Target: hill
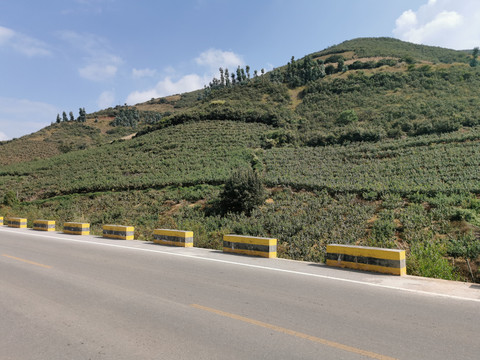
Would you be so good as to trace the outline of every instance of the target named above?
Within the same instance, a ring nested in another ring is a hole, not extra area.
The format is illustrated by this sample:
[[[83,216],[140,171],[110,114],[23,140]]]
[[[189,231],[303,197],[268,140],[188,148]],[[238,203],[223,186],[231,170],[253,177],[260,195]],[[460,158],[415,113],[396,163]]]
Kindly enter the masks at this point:
[[[480,75],[478,68],[469,66],[470,56],[464,52],[420,46],[384,38],[353,40],[289,63],[266,74],[251,73],[249,68],[237,69],[232,78],[227,69],[204,90],[150,101],[131,107],[118,107],[91,114],[87,118],[108,118],[109,131],[96,130],[83,137],[92,140],[87,146],[48,158],[2,166],[0,173],[0,197],[5,199],[0,214],[90,222],[97,233],[104,223],[135,224],[139,238],[149,239],[154,227],[193,229],[197,246],[219,248],[224,232],[279,238],[278,254],[287,258],[323,261],[327,242],[403,248],[408,252],[407,264],[409,273],[451,279],[477,279],[480,225],[480,183],[479,156],[480,126],[476,108]],[[267,190],[267,200],[247,213],[224,213],[221,202],[223,185],[237,169],[254,169],[262,178]],[[131,140],[120,139],[122,135],[136,132]],[[79,124],[55,124],[55,128],[74,126]],[[349,56],[329,58],[349,51]],[[87,121],[83,126],[95,126]]]
[[[389,57],[401,59],[412,59],[418,61],[424,61],[434,63],[444,63],[448,64],[457,62],[460,63],[467,63],[470,59],[469,55],[465,52],[448,49],[439,47],[422,45],[405,42],[397,39],[381,37],[383,38],[362,38],[346,41],[338,45],[335,45],[316,53],[312,54],[315,57],[322,57],[337,54],[344,54],[347,59],[377,57]]]
[[[158,122],[164,117],[176,112],[189,104],[192,98],[197,99],[198,91],[186,94],[171,96],[164,98],[156,99],[134,107],[126,106],[117,106],[86,115],[84,122],[78,119],[55,122],[35,133],[24,136],[20,138],[7,141],[0,141],[0,165],[6,165],[21,162],[26,162],[37,159],[46,159],[62,153],[84,149],[110,143],[115,140],[131,137],[151,124]]]

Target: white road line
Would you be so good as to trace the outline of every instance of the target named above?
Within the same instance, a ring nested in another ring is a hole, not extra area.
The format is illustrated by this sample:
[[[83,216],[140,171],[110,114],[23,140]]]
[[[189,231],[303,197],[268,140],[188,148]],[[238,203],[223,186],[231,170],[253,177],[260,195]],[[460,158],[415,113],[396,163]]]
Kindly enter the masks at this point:
[[[200,256],[170,252],[166,251],[133,247],[122,245],[75,239],[59,236],[55,236],[46,234],[18,232],[18,231],[0,228],[0,231],[4,231],[14,233],[53,239],[59,239],[72,242],[111,247],[115,248],[139,251],[163,254],[181,257],[221,263],[259,269],[279,272],[312,277],[355,284],[400,291],[423,295],[459,300],[466,301],[476,302],[480,303],[480,299],[469,298],[458,296],[431,292],[392,286],[372,283],[367,282],[336,277],[292,270],[283,269],[272,267],[257,265],[225,260],[204,257]]]

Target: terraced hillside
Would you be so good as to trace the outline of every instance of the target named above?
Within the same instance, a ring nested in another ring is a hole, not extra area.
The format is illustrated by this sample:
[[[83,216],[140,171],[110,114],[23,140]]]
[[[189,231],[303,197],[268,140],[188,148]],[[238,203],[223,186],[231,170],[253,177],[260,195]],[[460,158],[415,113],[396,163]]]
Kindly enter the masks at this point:
[[[279,256],[323,262],[326,244],[335,242],[407,249],[408,273],[443,278],[477,280],[479,263],[480,189],[480,120],[477,111],[480,71],[468,64],[471,57],[468,53],[409,44],[392,39],[356,39],[289,63],[267,74],[250,76],[248,69],[237,71],[233,82],[215,78],[205,90],[152,101],[132,107],[117,107],[88,116],[109,118],[110,129],[100,141],[92,134],[87,146],[48,158],[2,166],[0,172],[0,198],[5,198],[0,215],[13,215],[90,222],[96,232],[106,223],[135,224],[138,238],[149,239],[154,228],[162,227],[194,230],[196,246],[220,248],[222,234],[229,233],[275,237],[279,239]],[[253,169],[261,178],[267,191],[264,201],[247,213],[227,213],[222,210],[222,188],[237,169]],[[133,139],[121,139],[124,135],[138,133]]]

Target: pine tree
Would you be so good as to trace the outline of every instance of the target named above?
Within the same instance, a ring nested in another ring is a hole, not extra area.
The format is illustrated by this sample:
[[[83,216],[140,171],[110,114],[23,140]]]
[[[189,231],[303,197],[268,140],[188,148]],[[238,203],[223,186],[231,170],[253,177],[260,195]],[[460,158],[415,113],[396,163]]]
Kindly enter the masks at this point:
[[[70,111],[69,114],[70,121],[75,121],[75,119],[72,111]]]
[[[245,71],[242,67],[241,69],[241,73],[242,83],[245,83],[247,79],[247,77],[245,73]]]
[[[62,120],[63,122],[67,122],[68,120],[67,115],[65,111],[63,111],[62,116]]]
[[[224,71],[222,67],[219,68],[220,76],[220,84],[222,87],[226,85],[225,84]]]
[[[225,86],[228,87],[230,86],[230,80],[228,68],[225,68],[225,75],[224,73],[225,79]]]
[[[475,47],[473,50],[472,54],[472,58],[470,62],[470,66],[473,67],[479,66],[478,65],[478,58],[477,60],[479,53],[479,47]]]
[[[236,72],[236,77],[238,82],[241,83],[243,79],[241,70],[240,66],[238,66]]]
[[[79,116],[77,120],[79,122],[86,122],[86,113],[85,108],[79,108]]]
[[[61,120],[60,116],[57,112],[56,123],[60,123],[61,121]]]

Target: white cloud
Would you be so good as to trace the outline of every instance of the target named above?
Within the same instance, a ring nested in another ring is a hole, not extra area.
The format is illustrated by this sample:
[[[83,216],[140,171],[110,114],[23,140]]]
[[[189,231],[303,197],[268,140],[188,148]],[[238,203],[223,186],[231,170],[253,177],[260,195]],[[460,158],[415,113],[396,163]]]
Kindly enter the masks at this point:
[[[144,91],[136,91],[131,93],[127,98],[126,103],[131,105],[147,101],[151,99],[196,90],[202,88],[207,81],[208,83],[207,77],[202,77],[196,74],[190,74],[184,76],[175,82],[169,77],[167,77],[156,84],[155,88]]]
[[[51,51],[49,50],[47,45],[43,42],[8,28],[0,26],[0,47],[10,48],[17,52],[30,57],[39,56],[47,56],[51,55]]]
[[[212,72],[216,73],[220,67],[227,68],[236,68],[239,66],[243,66],[244,62],[241,56],[230,51],[224,51],[216,49],[210,49],[200,54],[195,60],[198,65],[206,67]]]
[[[266,72],[270,71],[274,69],[274,65],[270,63],[267,63],[265,69],[264,67],[265,72]],[[260,75],[260,70],[259,73]]]
[[[156,84],[153,88],[142,91],[135,91],[129,94],[126,101],[127,104],[135,104],[147,101],[151,99],[181,93],[197,90],[202,88],[211,81],[214,76],[218,76],[218,70],[220,67],[234,69],[245,64],[241,56],[230,51],[224,51],[216,49],[210,49],[201,53],[198,57],[194,59],[194,62],[201,67],[202,75],[193,73],[186,75],[179,74],[175,68],[169,66],[165,71],[166,74],[163,79]],[[143,70],[136,70],[140,72]]]
[[[111,107],[115,104],[115,93],[112,91],[105,91],[100,94],[100,95],[97,101],[97,104],[99,109],[103,109]]]
[[[152,77],[156,75],[157,71],[153,69],[145,68],[147,69],[139,69],[133,68],[132,70],[132,74],[133,78],[134,78]]]
[[[0,141],[5,141],[10,139],[10,137],[8,137],[5,133],[1,132],[0,133]]]
[[[411,10],[406,10],[396,21],[396,27],[395,31],[398,32],[407,32],[411,30],[409,29],[415,28],[417,24],[417,18],[416,13]]]
[[[91,63],[86,66],[79,69],[79,74],[84,78],[93,81],[104,81],[114,77],[116,75],[118,68],[113,62],[113,64]]]
[[[61,38],[69,43],[75,48],[85,55],[83,58],[85,65],[78,69],[80,76],[86,79],[99,82],[111,79],[116,76],[119,66],[124,62],[121,58],[112,53],[109,49],[109,45],[106,39],[97,36],[92,34],[81,34],[70,31],[65,31],[59,34]]]
[[[56,115],[60,112],[56,107],[50,104],[31,100],[5,97],[0,97],[0,127],[3,133],[7,138],[18,137],[34,132],[48,125],[56,119]]]
[[[469,49],[480,45],[480,23],[478,20],[480,16],[480,1],[476,0],[430,0],[416,11],[410,9],[404,12],[396,21],[396,26],[393,32],[395,36],[403,40],[416,43],[439,46],[457,49]]]
[[[0,45],[6,44],[9,41],[15,36],[15,32],[12,30],[11,29],[0,26]]]

